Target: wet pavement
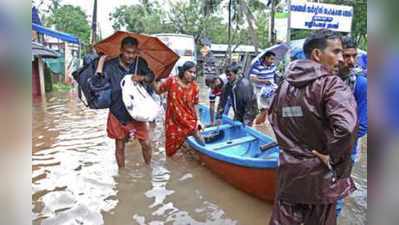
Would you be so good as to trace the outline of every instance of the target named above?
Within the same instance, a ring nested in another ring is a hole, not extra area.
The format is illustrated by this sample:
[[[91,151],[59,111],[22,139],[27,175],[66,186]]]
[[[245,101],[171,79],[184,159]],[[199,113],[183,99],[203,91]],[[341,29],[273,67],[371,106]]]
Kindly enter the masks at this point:
[[[126,152],[126,168],[118,170],[114,156],[114,142],[106,137],[105,126],[108,110],[86,110],[73,93],[55,93],[48,95],[46,99],[33,102],[32,177],[32,224],[57,225],[99,224],[120,225],[130,224],[137,225],[159,225],[163,224],[186,225],[266,225],[271,214],[271,205],[254,198],[236,189],[216,176],[199,162],[195,154],[188,148],[182,148],[174,158],[166,158],[164,151],[163,122],[161,118],[157,121],[157,125],[153,132],[153,158],[151,166],[145,165],[142,158],[140,147],[137,141],[128,142]],[[340,224],[351,225],[366,224],[367,192],[367,158],[365,152],[354,169],[354,176],[359,189],[347,201]],[[206,102],[207,89],[201,88],[201,102]],[[260,130],[270,132],[266,126],[260,126]]]

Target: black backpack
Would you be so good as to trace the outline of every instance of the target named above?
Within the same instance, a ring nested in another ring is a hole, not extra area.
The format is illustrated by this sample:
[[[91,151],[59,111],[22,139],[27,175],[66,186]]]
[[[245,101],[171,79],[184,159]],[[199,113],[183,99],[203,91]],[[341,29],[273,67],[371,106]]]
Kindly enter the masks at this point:
[[[96,69],[99,59],[100,58],[96,58],[89,63],[80,68],[72,73],[72,75],[78,84],[78,95],[80,99],[86,107],[93,109],[102,109],[109,108],[111,103],[111,95],[112,89],[109,80],[105,74],[100,76],[96,74]],[[86,101],[85,103],[82,98],[82,91]]]

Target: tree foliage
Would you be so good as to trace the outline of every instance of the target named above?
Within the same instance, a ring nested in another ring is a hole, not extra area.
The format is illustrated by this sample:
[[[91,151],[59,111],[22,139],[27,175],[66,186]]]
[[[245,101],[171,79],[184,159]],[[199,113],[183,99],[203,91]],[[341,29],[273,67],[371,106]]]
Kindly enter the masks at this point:
[[[169,11],[165,11],[161,5],[156,1],[146,0],[140,0],[138,4],[126,5],[118,7],[109,15],[113,24],[113,28],[117,30],[124,29],[135,32],[152,34],[157,33],[174,32],[194,35],[197,42],[203,37],[207,37],[211,39],[213,43],[228,43],[226,18],[222,17],[222,11],[227,9],[226,1],[220,0],[185,0],[175,1]],[[230,0],[232,4],[232,39],[233,43],[245,44],[255,44],[254,41],[258,42],[259,47],[264,48],[268,46],[268,25],[270,5],[267,5],[267,1],[261,0]],[[74,34],[80,38],[83,42],[88,43],[90,32],[90,27],[85,14],[79,7],[68,5],[62,5],[62,0],[50,0],[51,3],[49,9],[50,16],[45,19],[45,24],[49,26],[54,24],[58,30]],[[352,28],[352,34],[356,41],[360,44],[363,49],[367,49],[367,0],[321,0],[320,2],[325,3],[350,5],[354,7],[354,12]],[[307,36],[310,31],[302,30],[292,30],[292,39],[303,38]],[[281,10],[284,5],[284,1],[276,0],[277,11]]]
[[[201,5],[202,11],[204,16],[208,16],[213,14],[213,13],[217,12],[217,10],[222,2],[222,0],[202,0],[198,3]]]
[[[352,25],[352,35],[356,41],[359,45],[359,47],[363,49],[367,49],[367,0],[324,0],[323,3],[327,3],[344,5],[353,6],[354,11]]]
[[[166,32],[174,32],[172,25],[164,19],[166,15],[164,11],[161,8],[158,3],[151,3],[147,0],[141,0],[140,4],[126,5],[121,6],[115,9],[110,15],[110,19],[113,24],[113,29],[118,30],[124,29],[128,31],[140,33],[149,33],[147,34]]]
[[[90,26],[86,15],[82,9],[77,6],[67,5],[63,5],[56,8],[54,7],[52,12],[50,16],[46,20],[46,26],[50,26],[54,25],[57,30],[75,35],[79,38],[82,43],[88,44],[90,36]]]
[[[199,0],[192,0],[188,2],[183,1],[172,4],[171,10],[168,14],[168,18],[173,25],[176,32],[185,34],[189,34],[193,35],[197,43],[204,37],[210,37],[213,41],[218,40],[223,41],[225,38],[219,34],[225,35],[227,30],[226,24],[223,24],[223,18],[218,16],[215,12],[216,9],[212,9],[213,15],[205,16],[203,13],[204,7]]]
[[[171,4],[170,10],[167,12],[163,10],[159,4],[141,0],[140,4],[118,7],[111,13],[110,18],[112,20],[114,29],[118,30],[123,29],[130,31],[149,34],[165,32],[180,33],[193,35],[197,43],[204,37],[208,37],[214,43],[222,43],[224,44],[228,42],[227,33],[227,23],[226,19],[222,17],[222,10],[226,10],[227,6],[223,4],[223,0],[195,0],[185,1],[181,0]],[[262,40],[260,46],[266,46],[265,37],[267,36],[266,25],[267,19],[263,17],[258,23],[258,13],[262,11],[266,8],[265,4],[258,0],[251,1],[237,0],[232,0],[232,42],[236,44],[252,44],[251,37],[249,34],[247,20],[243,11],[240,6],[240,2],[246,3],[249,10],[247,11],[253,15],[252,22],[256,31],[257,39]]]
[[[264,11],[259,11],[256,15],[257,20],[256,21],[256,30],[260,48],[265,48],[269,46],[268,39],[268,30],[269,14]]]

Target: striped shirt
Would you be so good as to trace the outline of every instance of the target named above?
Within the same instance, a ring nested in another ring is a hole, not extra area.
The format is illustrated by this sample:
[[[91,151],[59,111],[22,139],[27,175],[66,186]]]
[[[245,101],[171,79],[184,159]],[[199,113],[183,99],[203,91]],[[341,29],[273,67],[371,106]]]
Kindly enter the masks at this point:
[[[277,68],[275,64],[267,65],[265,65],[259,61],[256,61],[251,70],[249,74],[252,75],[256,75],[258,79],[264,80],[268,80],[274,84],[274,77],[276,72],[276,68]],[[256,86],[257,88],[261,88],[268,85],[261,83],[256,82]]]

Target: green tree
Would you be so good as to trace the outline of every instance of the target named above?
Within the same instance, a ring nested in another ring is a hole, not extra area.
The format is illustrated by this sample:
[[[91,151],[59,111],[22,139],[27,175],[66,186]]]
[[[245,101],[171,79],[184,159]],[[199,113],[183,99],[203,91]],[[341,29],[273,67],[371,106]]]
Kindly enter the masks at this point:
[[[205,16],[203,13],[203,7],[198,0],[192,0],[188,2],[183,1],[172,4],[171,10],[168,14],[168,18],[174,26],[175,29],[178,33],[189,34],[193,35],[197,44],[201,38],[209,36],[213,41],[223,39],[218,33],[222,33],[226,30],[225,26],[222,22],[222,18],[216,15],[220,12],[215,10],[213,15]]]
[[[354,10],[352,25],[352,35],[357,43],[358,43],[360,48],[368,50],[367,49],[367,0],[323,0],[322,3],[327,3],[345,5],[352,6]]]
[[[168,13],[168,17],[175,27],[176,32],[181,33],[193,35],[198,43],[201,38],[206,37],[211,39],[212,43],[216,43],[223,44],[227,43],[227,31],[228,27],[221,16],[221,11],[220,7],[211,12],[213,14],[203,14],[203,7],[198,0],[193,0],[189,2],[178,2],[172,6],[172,10]],[[248,39],[248,37],[244,38],[245,37],[241,38],[241,25],[244,23],[242,19],[240,20],[236,19],[233,24],[233,36],[232,40],[239,42],[241,42]]]
[[[352,26],[352,32],[353,36],[358,44],[360,48],[368,50],[367,49],[367,0],[362,0],[358,1],[354,1],[353,0],[352,5],[354,8],[354,12]]]
[[[85,44],[89,43],[90,32],[90,28],[88,20],[86,15],[82,9],[77,6],[67,5],[63,5],[55,8],[51,15],[47,18],[45,26],[50,26],[54,25],[57,30],[75,35]]]
[[[269,18],[268,13],[265,12],[267,11],[258,11],[256,15],[257,20],[256,21],[256,25],[257,29],[256,30],[260,48],[265,48],[269,46],[268,39],[268,26]]]
[[[256,20],[248,5],[248,3],[244,0],[239,0],[239,8],[243,15],[245,15],[245,17],[248,27],[248,31],[250,35],[250,38],[252,43],[255,47],[255,52],[257,53],[259,50],[259,44],[256,30],[255,29]]]
[[[203,14],[204,16],[208,16],[211,15],[216,12],[218,8],[222,2],[222,0],[202,0],[200,3],[202,8]]]
[[[304,38],[308,37],[308,35],[313,31],[311,30],[295,29],[291,29],[291,40],[303,39]]]
[[[121,6],[115,9],[110,15],[110,19],[113,24],[113,28],[116,30],[126,29],[128,31],[140,33],[145,33],[149,34],[165,32],[174,32],[174,27],[164,19],[162,19],[166,17],[166,14],[161,8],[157,2],[152,3],[147,0],[142,0],[140,4],[126,5]]]
[[[219,17],[213,17],[208,23],[208,25],[206,35],[207,36],[212,40],[212,43],[223,44],[225,44],[227,41],[227,35],[226,37],[227,31],[227,25],[223,23],[223,18]]]
[[[260,10],[264,10],[267,6],[259,0],[253,0],[249,1],[243,0],[229,0],[227,5],[228,15],[228,19],[227,38],[225,42],[229,44],[228,49],[229,59],[231,56],[231,48],[236,48],[240,44],[251,44],[255,46],[255,50],[258,51],[259,45],[259,37],[256,27],[257,29],[256,11]],[[221,1],[218,2],[212,1],[211,2],[216,3],[211,6],[215,6],[215,4],[219,4],[218,7],[223,8],[220,5]],[[204,1],[205,6],[211,1]],[[236,46],[231,46],[234,42]],[[207,16],[207,14],[204,15]]]
[[[51,3],[49,7],[49,11],[52,13],[53,13],[60,8],[62,4],[62,0],[50,0]]]

